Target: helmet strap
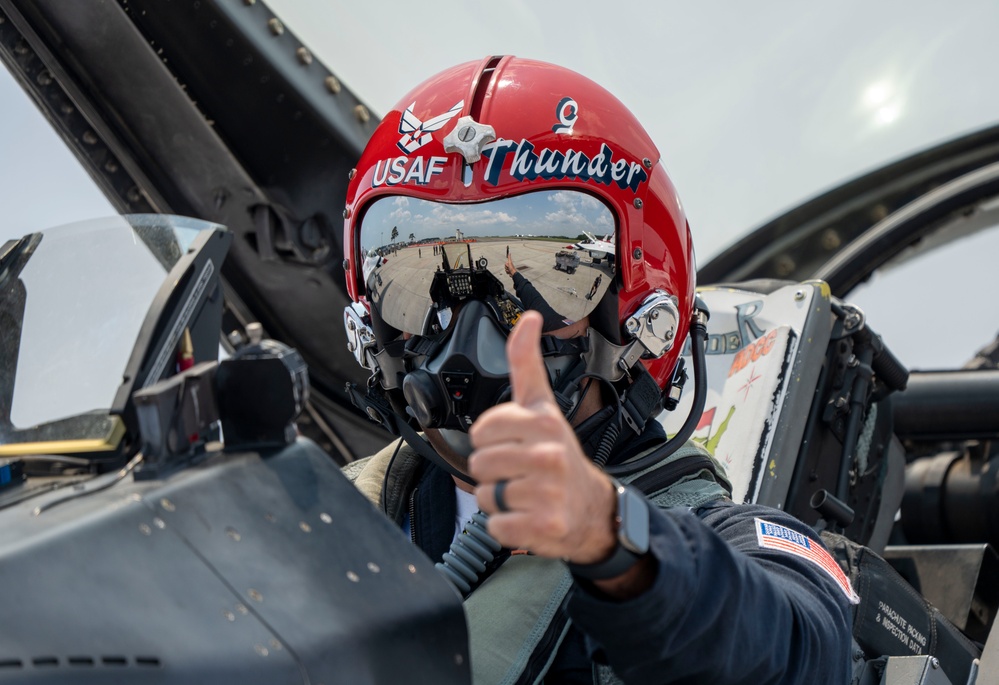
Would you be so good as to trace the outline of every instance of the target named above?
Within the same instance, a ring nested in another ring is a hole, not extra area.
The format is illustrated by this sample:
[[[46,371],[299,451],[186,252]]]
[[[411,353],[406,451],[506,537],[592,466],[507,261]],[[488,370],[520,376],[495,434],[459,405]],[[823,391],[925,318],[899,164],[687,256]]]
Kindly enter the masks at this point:
[[[618,345],[611,342],[592,327],[587,330],[588,345],[583,355],[589,373],[602,377],[612,382],[616,382],[625,377],[647,350],[638,340],[633,340],[625,345]]]
[[[658,415],[663,408],[662,397],[662,391],[643,364],[637,363],[632,366],[629,373],[632,382],[621,395],[622,413],[623,420],[635,434],[641,434],[649,420]]]

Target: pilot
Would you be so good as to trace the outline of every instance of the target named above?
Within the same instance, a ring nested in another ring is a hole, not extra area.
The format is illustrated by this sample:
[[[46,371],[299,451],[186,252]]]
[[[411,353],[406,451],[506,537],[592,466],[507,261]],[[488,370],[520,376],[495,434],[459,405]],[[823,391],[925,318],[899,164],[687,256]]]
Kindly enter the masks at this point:
[[[723,471],[683,435],[669,440],[656,417],[680,387],[680,353],[689,331],[695,348],[703,348],[703,317],[696,310],[692,239],[682,207],[654,144],[634,116],[608,91],[572,71],[548,64],[505,56],[455,66],[418,85],[380,122],[351,177],[345,214],[345,266],[351,303],[344,311],[350,350],[372,376],[365,390],[351,390],[355,402],[402,437],[381,452],[347,466],[346,473],[439,567],[464,597],[475,683],[850,683],[851,674],[850,603],[856,596],[811,529],[782,511],[731,501]],[[590,300],[568,296],[539,273],[533,285],[568,320],[552,327],[503,287],[503,247],[542,255],[547,265],[566,241],[584,231],[616,234],[619,268],[605,288]],[[399,255],[382,268],[386,283],[377,296],[366,290],[362,255],[385,244],[394,226],[423,240],[449,235],[432,267]]]

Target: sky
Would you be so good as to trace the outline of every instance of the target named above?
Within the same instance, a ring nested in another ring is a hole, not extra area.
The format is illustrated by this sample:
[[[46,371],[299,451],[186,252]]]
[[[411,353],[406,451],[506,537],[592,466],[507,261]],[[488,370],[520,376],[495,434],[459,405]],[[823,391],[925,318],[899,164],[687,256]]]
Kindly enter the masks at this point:
[[[983,127],[999,119],[999,93],[989,66],[999,63],[999,3],[992,1],[845,1],[834,3],[797,3],[769,0],[750,3],[682,3],[669,0],[650,1],[498,2],[429,0],[392,12],[379,2],[319,3],[308,0],[269,0],[289,28],[377,113],[384,114],[411,88],[443,68],[492,54],[511,54],[553,62],[576,70],[606,87],[637,115],[658,145],[689,216],[699,261],[704,262],[742,234],[805,200],[855,176],[939,142]]]
[[[767,0],[751,3],[687,3],[641,0],[550,2],[452,2],[425,0],[418,5],[306,0],[268,0],[288,28],[379,116],[389,110],[407,91],[432,74],[454,64],[494,54],[511,54],[554,62],[573,69],[604,85],[631,109],[656,141],[691,222],[698,263],[706,262],[740,236],[802,202],[863,173],[936,144],[999,121],[999,92],[992,72],[999,61],[999,2],[981,0],[806,3]],[[0,240],[48,226],[114,212],[11,77],[0,68],[0,206],[5,210]],[[889,300],[880,316],[892,316],[897,307]]]
[[[801,202],[863,172],[952,137],[985,127],[999,117],[999,93],[989,66],[999,63],[999,3],[973,0],[800,3],[765,0],[753,3],[698,3],[580,0],[570,3],[424,1],[415,7],[373,2],[316,2],[312,0],[269,0],[288,28],[379,115],[389,110],[404,93],[431,74],[459,62],[505,53],[551,61],[576,70],[604,85],[629,106],[655,139],[691,219],[699,261],[706,261],[739,236]],[[0,202],[9,217],[0,237],[30,224],[45,225],[112,211],[7,73],[0,74],[0,121]]]
[[[392,242],[391,231],[397,227],[400,240],[407,241],[411,233],[416,243],[431,238],[454,237],[459,229],[465,238],[523,236],[557,236],[574,241],[587,231],[602,236],[614,231],[613,218],[606,206],[592,196],[582,193],[557,191],[530,193],[493,201],[485,205],[446,205],[404,197],[387,197],[376,202],[366,211],[361,228],[361,247],[365,250]]]
[[[0,63],[0,102],[2,106],[0,133],[0,207],[3,213],[3,222],[0,226],[0,242],[38,230],[71,222],[116,214],[115,210],[93,183],[89,176],[4,66]]]

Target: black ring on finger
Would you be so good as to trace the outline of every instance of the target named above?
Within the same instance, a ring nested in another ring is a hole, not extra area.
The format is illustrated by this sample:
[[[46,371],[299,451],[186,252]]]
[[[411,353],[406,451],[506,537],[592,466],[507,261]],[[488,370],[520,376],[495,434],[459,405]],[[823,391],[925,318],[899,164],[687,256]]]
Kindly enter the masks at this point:
[[[494,498],[498,512],[506,512],[510,511],[505,501],[504,492],[508,484],[508,480],[499,480],[494,487]]]

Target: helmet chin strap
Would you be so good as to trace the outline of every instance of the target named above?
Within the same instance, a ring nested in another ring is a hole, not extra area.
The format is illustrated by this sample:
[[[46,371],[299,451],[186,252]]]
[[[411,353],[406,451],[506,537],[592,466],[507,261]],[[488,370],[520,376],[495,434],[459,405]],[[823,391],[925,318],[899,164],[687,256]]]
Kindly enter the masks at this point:
[[[611,452],[621,438],[625,426],[629,427],[631,435],[641,435],[647,424],[662,408],[662,395],[658,386],[641,364],[636,364],[627,375],[632,379],[623,392],[605,378],[589,374],[584,376],[609,387],[615,401],[611,404],[605,404],[596,412],[579,423],[575,428],[576,434],[586,454],[599,466],[604,467],[610,458]],[[596,391],[592,383],[585,392]]]
[[[585,373],[580,375],[580,379],[589,377],[597,379],[609,386],[618,403],[622,421],[636,434],[641,434],[649,420],[659,414],[663,408],[663,391],[655,381],[640,360],[646,349],[637,339],[625,345],[615,345],[591,327],[587,333],[587,344],[581,356],[582,361],[585,365]]]

